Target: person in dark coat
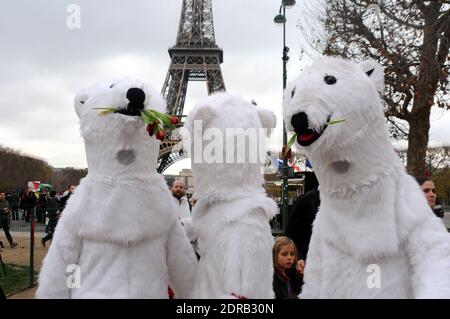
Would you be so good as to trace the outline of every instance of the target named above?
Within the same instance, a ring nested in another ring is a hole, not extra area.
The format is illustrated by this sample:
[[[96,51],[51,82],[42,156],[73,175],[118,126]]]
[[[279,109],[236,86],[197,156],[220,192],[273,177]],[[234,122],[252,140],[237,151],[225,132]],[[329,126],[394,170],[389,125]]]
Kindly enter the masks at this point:
[[[27,188],[29,189],[22,194],[20,206],[24,211],[25,216],[25,220],[26,222],[30,222],[32,213],[36,204],[37,198],[33,191],[29,188]]]
[[[37,201],[36,208],[37,221],[40,223],[44,223],[45,221],[45,211],[46,213],[48,202],[47,204],[48,194],[48,189],[44,187],[40,193]]]
[[[299,260],[306,260],[310,241],[312,233],[312,226],[320,205],[320,196],[318,182],[313,172],[305,180],[305,194],[301,195],[294,203],[289,221],[286,228],[285,234],[293,240],[298,250]]]
[[[67,191],[65,191],[63,195],[60,199],[59,201],[60,203],[60,211],[61,213],[64,209],[66,205],[68,200],[73,193],[74,193],[76,186],[74,185],[70,185]]]
[[[58,207],[58,203],[55,196],[56,195],[56,191],[51,191],[50,194],[47,199],[47,211],[48,223],[46,227],[45,231],[47,235],[41,239],[41,243],[45,248],[45,243],[49,240],[51,240],[57,224],[58,214],[59,212]]]
[[[12,220],[19,220],[19,214],[18,210],[19,206],[20,198],[16,192],[17,191],[12,191],[10,195],[8,197],[7,195],[7,200],[9,203],[11,210],[12,216]]]
[[[17,242],[14,242],[9,230],[10,228],[10,209],[8,201],[6,201],[6,195],[4,192],[0,192],[0,228],[3,228],[5,235],[7,239],[10,244],[11,248],[13,248],[17,246]],[[3,247],[3,243],[1,243],[2,248]]]

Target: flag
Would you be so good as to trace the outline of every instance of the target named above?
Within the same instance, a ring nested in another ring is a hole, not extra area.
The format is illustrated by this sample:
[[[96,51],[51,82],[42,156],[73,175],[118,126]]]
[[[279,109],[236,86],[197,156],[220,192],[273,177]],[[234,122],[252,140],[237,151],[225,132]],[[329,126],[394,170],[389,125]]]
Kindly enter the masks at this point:
[[[312,165],[308,158],[306,158],[305,168],[306,167],[312,169],[313,169]]]
[[[292,163],[291,164],[290,166],[294,168],[294,170],[298,171],[296,172],[301,172],[301,169],[297,166]]]
[[[39,181],[29,181],[28,184],[28,188],[34,192],[36,192],[38,189],[41,182]]]
[[[277,170],[283,165],[283,160],[279,159],[277,159],[275,164],[274,164]]]

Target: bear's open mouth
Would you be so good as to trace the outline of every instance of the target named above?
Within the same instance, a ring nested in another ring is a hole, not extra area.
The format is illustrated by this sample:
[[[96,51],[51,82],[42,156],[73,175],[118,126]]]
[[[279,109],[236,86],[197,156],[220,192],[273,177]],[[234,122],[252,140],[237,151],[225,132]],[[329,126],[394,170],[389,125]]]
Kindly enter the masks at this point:
[[[307,132],[302,133],[297,135],[297,142],[302,146],[308,146],[315,142],[323,133],[327,126],[326,125],[320,133],[316,133],[315,131],[308,129]]]
[[[293,120],[291,121],[293,125],[295,133],[297,134],[297,142],[302,146],[308,146],[315,142],[324,132],[328,126],[328,124],[324,125],[320,132],[317,132],[313,130],[308,128],[308,123],[307,116],[303,112],[304,116],[300,115],[300,120],[294,118],[294,117],[298,115],[294,115]],[[331,115],[329,115],[326,122],[327,123],[331,120]]]

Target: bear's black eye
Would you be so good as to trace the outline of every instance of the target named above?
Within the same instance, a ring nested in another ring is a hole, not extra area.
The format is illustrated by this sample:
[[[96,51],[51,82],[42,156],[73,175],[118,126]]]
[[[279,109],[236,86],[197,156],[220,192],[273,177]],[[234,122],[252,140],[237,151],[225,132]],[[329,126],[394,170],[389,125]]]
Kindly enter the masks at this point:
[[[86,102],[84,101],[80,101],[80,104],[84,104]]]
[[[113,88],[115,84],[111,84],[109,88]]]
[[[331,85],[335,84],[337,81],[337,79],[333,76],[328,75],[324,77],[324,80],[326,84]]]
[[[291,93],[291,98],[293,98],[295,94],[296,89],[295,86]]]

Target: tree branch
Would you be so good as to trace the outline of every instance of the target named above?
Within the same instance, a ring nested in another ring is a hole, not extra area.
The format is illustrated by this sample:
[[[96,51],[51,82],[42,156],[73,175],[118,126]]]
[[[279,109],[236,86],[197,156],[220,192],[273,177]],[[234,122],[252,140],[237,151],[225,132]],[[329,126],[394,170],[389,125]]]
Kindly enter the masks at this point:
[[[415,0],[413,1],[423,14],[424,14],[428,13],[429,8],[424,4],[422,0]]]
[[[437,56],[437,60],[438,66],[442,68],[444,65],[448,56],[450,47],[449,48],[450,42],[450,22],[447,22],[447,27],[444,33],[444,36],[440,40]]]
[[[381,12],[384,14],[389,18],[395,21],[400,24],[414,29],[421,30],[423,29],[423,26],[411,24],[396,17],[394,13],[389,12],[387,8],[382,5],[379,5],[380,7]]]

